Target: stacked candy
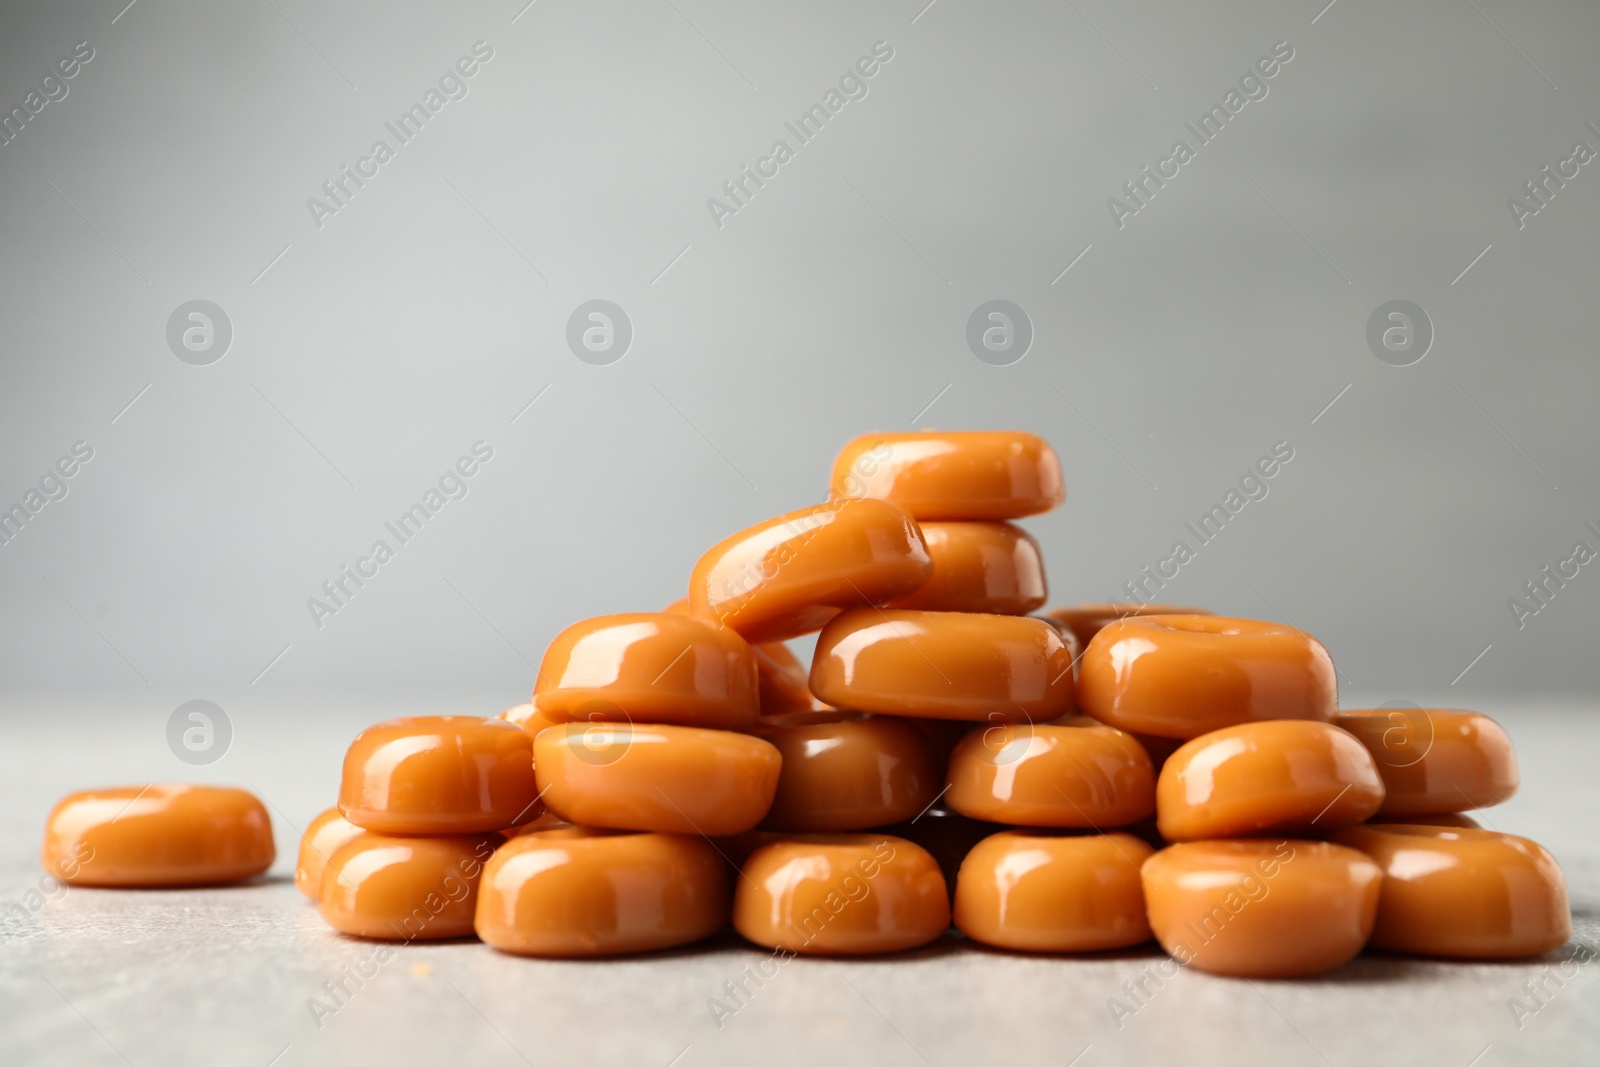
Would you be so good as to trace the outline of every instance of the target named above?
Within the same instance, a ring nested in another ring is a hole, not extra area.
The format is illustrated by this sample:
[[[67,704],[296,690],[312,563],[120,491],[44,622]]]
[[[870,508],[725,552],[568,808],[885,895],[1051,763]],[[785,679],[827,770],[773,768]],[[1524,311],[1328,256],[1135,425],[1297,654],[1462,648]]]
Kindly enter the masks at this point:
[[[748,940],[781,952],[842,955],[910,950],[957,928],[971,940],[1022,951],[1086,952],[1156,940],[1181,963],[1221,974],[1292,977],[1341,965],[1365,946],[1443,957],[1516,957],[1549,951],[1571,935],[1564,882],[1554,859],[1534,842],[1481,829],[1464,812],[1506,800],[1518,783],[1507,736],[1486,716],[1460,711],[1338,711],[1333,663],[1317,640],[1294,627],[1155,605],[1088,605],[1036,615],[1048,593],[1039,545],[1012,521],[1050,509],[1065,499],[1060,466],[1048,444],[1028,433],[875,434],[849,443],[836,462],[828,501],[760,524],[716,544],[693,568],[688,597],[659,612],[601,616],[569,626],[548,647],[531,700],[493,719],[458,716],[393,720],[362,732],[347,752],[338,802],[304,834],[295,880],[336,930],[397,941],[475,934],[499,950],[532,956],[602,956],[687,945],[731,925]],[[115,846],[109,801],[64,801],[47,837],[46,866],[66,864],[85,840]],[[241,877],[262,869],[260,849],[228,868],[213,836],[183,843],[198,869]],[[809,673],[784,642],[818,633]],[[217,805],[243,840],[248,804]]]

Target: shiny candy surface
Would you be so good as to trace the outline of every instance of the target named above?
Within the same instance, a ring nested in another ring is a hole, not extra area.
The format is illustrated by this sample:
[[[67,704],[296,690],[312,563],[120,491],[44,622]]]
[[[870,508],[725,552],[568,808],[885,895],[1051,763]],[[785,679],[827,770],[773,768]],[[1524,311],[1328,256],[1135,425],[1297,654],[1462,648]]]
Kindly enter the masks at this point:
[[[1492,806],[1510,798],[1519,786],[1519,774],[1512,744],[1504,730],[1492,718],[1475,712],[1443,709],[1376,709],[1342,711],[1333,722],[1354,735],[1371,753],[1388,792],[1380,813],[1386,817],[1454,813]]]
[[[1334,665],[1321,643],[1301,630],[1275,623],[1218,616],[1189,615],[1130,618],[1109,623],[1092,639],[1079,664],[1077,694],[1083,712],[1125,730],[1161,736],[1189,738],[1243,722],[1273,719],[1331,720],[1337,708]]]
[[[539,816],[532,762],[532,737],[510,721],[466,716],[397,718],[366,729],[352,742],[344,761],[338,807],[348,821],[365,829],[397,834],[473,834],[503,829]]]
[[[319,900],[322,880],[328,858],[344,843],[364,831],[345,820],[337,808],[330,808],[317,815],[307,826],[301,838],[294,878],[296,888],[313,901]]]
[[[819,630],[842,609],[882,604],[909,595],[928,581],[933,568],[917,524],[901,509],[877,499],[833,501],[784,514],[728,537],[703,555],[692,571],[689,593],[691,609],[736,631],[753,643],[780,641]]]
[[[853,955],[899,951],[921,946],[941,936],[950,925],[949,899],[943,875],[933,857],[909,840],[878,834],[799,835],[759,848],[746,862],[736,888],[732,920],[739,933],[756,944],[802,954]]]
[[[751,648],[737,633],[694,615],[662,612],[605,615],[581,621],[560,632],[546,650],[534,691],[539,710],[551,721],[632,721],[740,729],[754,722],[758,714],[757,666]]]
[[[1025,615],[1046,603],[1047,586],[1041,550],[1035,538],[1019,527],[1005,522],[926,522],[919,523],[933,566],[932,577],[922,588],[890,605],[904,609]]]
[[[527,702],[508,709],[500,714],[499,718],[517,725],[532,737],[542,730],[558,724],[539,710],[538,704]]]
[[[849,442],[834,461],[830,495],[838,499],[877,498],[893,501],[918,520],[1008,520],[1047,511],[1063,502],[1066,494],[1060,463],[1052,447],[1037,435],[1020,431],[982,431],[948,432],[922,431],[863,435]]]
[[[761,738],[741,733],[664,725],[575,723],[541,733],[534,744],[537,776],[547,808],[569,822],[583,826],[715,836],[741,833],[755,827],[768,812],[777,788],[782,760],[776,747]]]
[[[723,861],[712,846],[702,839],[661,833],[626,833],[570,827],[519,836],[499,849],[486,867],[477,907],[476,932],[487,944],[507,953],[552,957],[595,957],[662,949],[695,942],[720,930],[729,918],[729,889]]]
[[[1384,787],[1370,754],[1352,735],[1332,725],[1299,719],[1241,724],[1212,732],[1184,744],[1166,761],[1157,786],[1158,823],[1161,834],[1171,842],[1258,835],[1317,837],[1363,821],[1375,814],[1384,799]]]
[[[932,802],[943,784],[926,736],[909,722],[886,717],[869,718],[838,714],[794,717],[799,721],[757,729],[759,736],[773,744],[782,755],[782,766],[775,798],[761,825],[764,829],[797,832],[833,832],[865,829],[914,818]]]
[[[1385,875],[1371,944],[1380,949],[1434,956],[1468,958],[1514,958],[1541,954],[1565,944],[1573,931],[1564,875],[1550,852],[1529,839],[1478,829],[1454,827],[1392,824],[1351,827],[1333,838],[1372,857]]]
[[[1081,726],[1032,725],[1025,723],[975,727],[953,751],[946,777],[950,787],[943,802],[960,814],[997,823],[1046,827],[1101,828],[1124,826],[1147,818],[1155,809],[1155,778],[1148,756],[1134,738],[1123,732],[1103,725]]]
[[[1069,836],[1038,830],[1015,830],[995,834],[981,841],[966,855],[957,880],[953,913],[955,925],[968,937],[993,946],[1037,952],[1084,952],[1132,946],[1150,939],[1139,866],[1154,853],[1150,845],[1126,833]]]
[[[261,801],[245,789],[172,783],[80,791],[61,799],[48,816],[41,856],[43,869],[66,884],[90,886],[159,887],[211,885],[247,879],[265,872],[276,856],[270,820]]]
[[[499,835],[430,837],[395,836],[364,831],[340,846],[328,859],[319,897],[319,913],[330,926],[348,935],[384,940],[433,940],[471,935],[479,881],[484,866],[501,840]]]
[[[1358,954],[1373,930],[1382,876],[1378,866],[1361,851],[1325,842],[1300,840],[1211,841],[1175,844],[1153,855],[1141,868],[1148,919],[1159,942],[1178,962],[1215,974],[1265,978],[1306,976],[1334,969]]]
[[[1041,620],[1025,617],[943,612],[867,609],[845,612],[828,624],[819,637],[810,674],[812,693],[832,706],[876,713],[974,721],[1045,721],[1072,710],[1071,658],[1056,629]]]
[[[1081,648],[1086,647],[1098,632],[1108,624],[1121,619],[1154,615],[1209,615],[1213,613],[1204,609],[1156,603],[1146,604],[1127,602],[1103,602],[1048,609],[1043,613],[1073,632]]]

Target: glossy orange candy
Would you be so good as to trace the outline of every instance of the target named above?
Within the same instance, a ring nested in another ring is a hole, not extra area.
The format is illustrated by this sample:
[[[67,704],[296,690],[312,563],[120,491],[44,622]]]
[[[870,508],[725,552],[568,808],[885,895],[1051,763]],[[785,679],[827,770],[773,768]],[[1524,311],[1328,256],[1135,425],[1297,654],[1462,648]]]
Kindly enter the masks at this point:
[[[879,498],[891,501],[919,520],[1009,520],[1047,511],[1063,502],[1066,494],[1059,460],[1051,446],[1037,435],[1020,431],[983,431],[949,432],[921,431],[862,435],[847,444],[834,462],[830,494],[837,499]]]
[[[269,815],[260,800],[244,789],[182,784],[155,784],[74,792],[59,802],[48,816],[41,858],[44,870],[71,885],[121,887],[170,887],[212,885],[243,880],[266,872],[276,855]]]
[[[741,733],[665,725],[598,723],[574,723],[540,733],[533,748],[538,780],[547,808],[568,821],[581,826],[719,836],[740,833],[756,827],[772,805],[782,763],[778,750],[766,740]]]
[[[818,639],[810,675],[812,693],[832,706],[874,713],[974,721],[1047,721],[1072,710],[1071,658],[1058,632],[1048,623],[1029,617],[922,611],[864,609],[845,612],[828,624]]]
[[[1560,866],[1545,848],[1528,839],[1479,829],[1395,824],[1352,827],[1335,835],[1334,840],[1368,854],[1385,873],[1371,945],[1380,949],[1434,956],[1464,958],[1513,958],[1537,955],[1561,946],[1571,937],[1572,927],[1565,882]]]
[[[1360,951],[1373,930],[1383,876],[1375,862],[1355,849],[1318,841],[1234,840],[1175,844],[1155,854],[1140,868],[1149,922],[1162,947],[1180,963],[1216,974],[1264,978],[1297,977],[1325,972],[1345,963]]]
[[[929,806],[940,791],[942,779],[925,736],[910,722],[887,717],[866,717],[835,712],[782,717],[756,732],[777,748],[783,760],[775,797],[761,825],[768,830],[817,833],[861,830],[913,818]]]
[[[1354,735],[1371,753],[1388,792],[1380,813],[1386,817],[1456,813],[1494,805],[1509,799],[1519,787],[1519,774],[1512,744],[1502,727],[1489,717],[1475,712],[1440,709],[1378,709],[1342,711],[1333,723]]]
[[[1244,722],[1273,719],[1330,720],[1337,709],[1334,665],[1321,643],[1303,631],[1276,623],[1218,616],[1187,615],[1128,618],[1109,623],[1092,639],[1079,664],[1077,701],[1086,714],[1124,730],[1160,736],[1189,738]]]
[[[702,939],[722,929],[729,917],[729,890],[721,856],[702,839],[659,833],[627,833],[572,827],[522,835],[501,847],[486,866],[478,901],[475,927],[480,938],[495,948],[513,954],[549,957],[596,957],[669,948]]]
[[[1126,602],[1104,602],[1049,609],[1044,614],[1073,632],[1081,648],[1087,647],[1097,633],[1109,623],[1123,619],[1153,615],[1210,615],[1214,613],[1204,609],[1164,604],[1146,604]]]
[[[328,859],[319,896],[319,913],[330,926],[348,935],[384,940],[433,940],[471,935],[480,875],[500,840],[499,835],[427,837],[392,836],[366,830],[339,846]]]
[[[502,829],[538,817],[537,790],[532,764],[533,738],[510,721],[469,716],[437,716],[393,719],[368,728],[353,741],[345,757],[338,806],[346,820],[365,829],[394,834],[473,834]]]
[[[1157,786],[1158,825],[1161,833],[1169,842],[1258,835],[1320,836],[1363,821],[1375,814],[1384,800],[1384,787],[1369,752],[1350,734],[1325,722],[1281,720],[1240,724],[1212,732],[1184,744],[1166,761]]]
[[[1040,952],[1089,952],[1135,945],[1151,939],[1140,876],[1140,865],[1154,853],[1150,845],[1126,833],[1069,836],[1042,830],[1014,830],[995,834],[978,843],[966,856],[957,879],[953,912],[955,925],[969,938],[997,947]]]
[[[322,812],[309,823],[302,835],[294,878],[296,888],[314,902],[320,899],[321,886],[328,859],[342,844],[365,831],[345,820],[337,808],[331,808]]]
[[[836,500],[784,514],[728,537],[704,554],[692,571],[689,593],[691,610],[736,631],[752,643],[774,642],[806,634],[821,628],[842,609],[882,604],[907,596],[926,583],[934,570],[917,524],[901,509],[879,500]]]
[[[747,859],[735,891],[732,922],[741,935],[759,945],[800,954],[855,955],[900,951],[921,946],[940,937],[950,926],[949,898],[943,875],[933,857],[909,840],[878,834],[841,834],[837,835],[798,835],[759,848]]]
[[[1032,725],[1024,723],[974,728],[954,749],[946,776],[950,787],[943,802],[964,815],[997,823],[1028,826],[1104,829],[1128,825],[1146,818],[1155,810],[1155,779],[1148,756],[1134,738],[1124,732],[1098,724],[1091,726]]]
[[[532,737],[536,735],[542,730],[558,724],[543,713],[535,702],[527,702],[508,709],[497,716],[520,727]]]
[[[617,614],[587,619],[566,628],[548,645],[533,693],[540,712],[551,721],[635,721],[734,729],[752,725],[758,714],[757,667],[751,647],[736,632],[691,615],[664,612]]]
[[[904,609],[1016,615],[1027,615],[1043,605],[1047,598],[1047,586],[1041,549],[1035,539],[1021,528],[1006,522],[929,522],[919,523],[933,566],[932,578],[920,589],[890,606]]]
[[[807,669],[784,642],[774,641],[750,646],[756,662],[760,712],[762,716],[810,711],[816,707],[807,685]],[[673,602],[663,609],[667,613],[689,615],[693,613],[687,597]]]

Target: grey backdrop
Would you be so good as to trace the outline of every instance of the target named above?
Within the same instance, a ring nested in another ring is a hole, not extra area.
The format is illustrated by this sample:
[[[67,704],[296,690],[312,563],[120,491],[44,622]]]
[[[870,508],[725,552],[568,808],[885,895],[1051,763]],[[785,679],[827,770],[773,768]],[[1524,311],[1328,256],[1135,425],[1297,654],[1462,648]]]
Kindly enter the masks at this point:
[[[1584,566],[1520,627],[1508,601],[1584,542],[1599,550],[1594,299],[1600,166],[1585,165],[1520,225],[1507,200],[1600,136],[1600,10],[1585,2],[989,3],[502,2],[498,3],[105,2],[7,6],[0,20],[0,105],[27,118],[0,151],[0,288],[6,293],[0,423],[0,506],[14,506],[81,440],[94,454],[0,551],[0,684],[14,694],[74,688],[151,710],[153,730],[179,701],[237,691],[483,692],[517,699],[552,633],[586,614],[654,608],[680,595],[699,552],[738,527],[821,498],[837,447],[868,429],[1022,427],[1049,437],[1068,471],[1067,506],[1028,524],[1046,546],[1054,602],[1114,597],[1280,440],[1295,456],[1162,593],[1231,614],[1286,618],[1324,638],[1340,666],[1348,702],[1491,703],[1596,690],[1600,565]],[[494,457],[320,629],[305,602],[358,558],[478,440]],[[968,349],[967,318],[991,298],[1020,305],[1035,334],[1024,359],[995,367]],[[1394,367],[1368,348],[1368,317],[1395,298],[1421,306],[1435,335],[1421,362]],[[594,366],[568,349],[568,318],[595,298],[624,308],[634,336],[620,361]],[[221,307],[234,333],[223,359],[192,366],[168,346],[168,318],[196,298]],[[1294,54],[1209,144],[1187,131],[1280,41]],[[880,42],[893,53],[808,144],[786,130]],[[484,60],[408,144],[386,129],[480,41]],[[1183,138],[1196,154],[1120,228],[1107,202]],[[706,203],[782,138],[795,154],[720,227]],[[383,139],[394,156],[320,221],[306,203]],[[40,83],[82,41],[94,52],[65,82]]]

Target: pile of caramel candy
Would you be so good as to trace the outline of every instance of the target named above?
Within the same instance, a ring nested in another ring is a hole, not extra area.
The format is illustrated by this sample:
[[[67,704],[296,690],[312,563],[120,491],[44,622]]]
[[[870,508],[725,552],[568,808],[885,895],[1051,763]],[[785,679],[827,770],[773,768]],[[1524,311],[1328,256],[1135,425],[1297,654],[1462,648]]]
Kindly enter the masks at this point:
[[[1435,957],[1504,958],[1541,954],[1566,942],[1572,928],[1561,869],[1539,844],[1482,828],[1464,813],[1506,800],[1519,782],[1507,735],[1487,716],[1462,710],[1339,710],[1333,662],[1317,639],[1288,625],[1145,604],[1100,604],[1050,611],[1039,543],[1011,521],[1055,508],[1065,497],[1059,460],[1042,438],[1023,432],[918,432],[861,436],[836,458],[827,502],[764,521],[717,544],[693,566],[687,597],[661,611],[591,617],[557,634],[540,665],[532,700],[494,718],[447,716],[388,720],[361,733],[348,748],[337,802],[303,834],[295,881],[332,927],[351,936],[402,941],[476,936],[502,952],[545,957],[599,957],[687,945],[731,927],[752,943],[788,954],[857,955],[913,950],[956,930],[978,943],[1024,952],[1083,953],[1157,942],[1178,961],[1215,974],[1280,977],[1324,973],[1368,947]],[[208,884],[259,875],[274,858],[266,810],[242,789],[151,786],[73,795],[57,806],[48,828],[43,862],[67,881],[97,885]],[[809,671],[784,642],[817,632]]]

